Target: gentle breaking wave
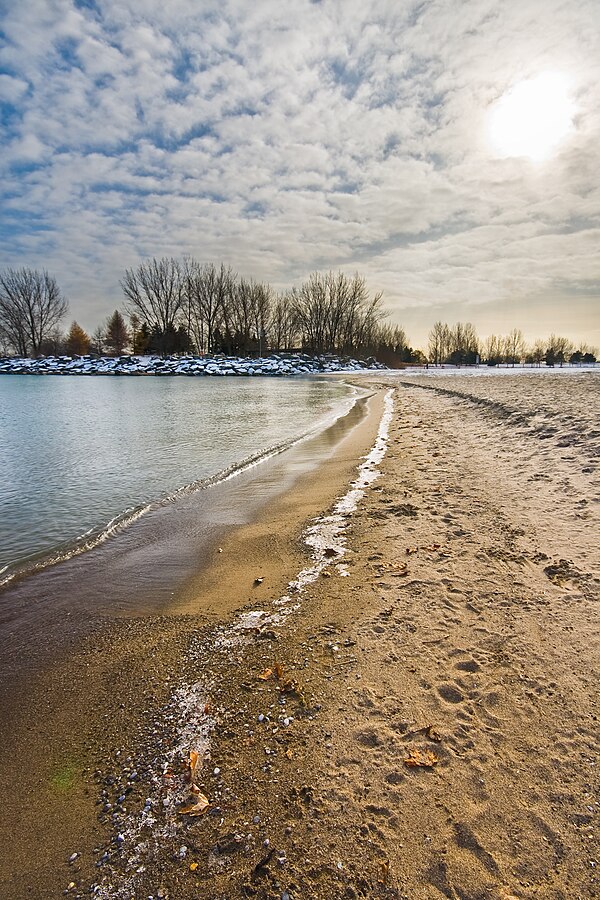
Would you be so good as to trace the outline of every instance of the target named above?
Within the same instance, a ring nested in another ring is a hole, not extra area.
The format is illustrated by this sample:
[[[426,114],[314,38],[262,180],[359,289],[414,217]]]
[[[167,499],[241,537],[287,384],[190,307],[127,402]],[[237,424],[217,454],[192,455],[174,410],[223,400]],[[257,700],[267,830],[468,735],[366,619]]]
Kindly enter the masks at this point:
[[[90,529],[73,540],[57,546],[50,551],[34,555],[7,566],[0,570],[0,589],[19,579],[26,577],[94,549],[116,535],[124,531],[143,516],[152,511],[175,502],[183,497],[205,490],[236,477],[261,464],[283,453],[287,450],[305,440],[323,428],[331,421],[329,417],[323,422],[297,437],[269,447],[228,466],[219,472],[179,487],[172,492],[160,498],[125,510],[106,523]],[[358,400],[354,396],[349,407],[344,406],[342,412],[335,419],[348,415]]]

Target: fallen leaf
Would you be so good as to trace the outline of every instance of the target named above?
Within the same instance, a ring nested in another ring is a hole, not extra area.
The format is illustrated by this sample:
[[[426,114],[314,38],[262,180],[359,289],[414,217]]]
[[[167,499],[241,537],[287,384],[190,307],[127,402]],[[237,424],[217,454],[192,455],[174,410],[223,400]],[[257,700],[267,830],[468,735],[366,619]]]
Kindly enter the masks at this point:
[[[387,883],[389,875],[390,864],[388,860],[379,864],[380,866],[380,873],[378,879],[378,883],[383,885]]]
[[[284,667],[281,663],[277,662],[275,662],[274,667],[275,674],[277,679],[280,680],[282,679],[284,671]]]
[[[197,870],[199,865],[197,862],[192,862],[189,867],[192,872],[196,871]]]
[[[271,668],[267,668],[261,673],[257,676],[260,680],[266,681],[267,680],[271,677],[273,673],[273,669]]]
[[[190,781],[193,781],[198,762],[199,756],[198,752],[194,750],[190,750],[189,754],[188,767],[189,773],[188,771]]]
[[[436,754],[431,751],[421,751],[417,749],[412,749],[408,756],[404,758],[404,764],[408,767],[419,767],[430,768],[434,766],[438,763],[438,758]]]
[[[179,814],[183,815],[198,816],[203,814],[209,806],[209,800],[204,794],[200,793],[197,796],[196,802],[179,809]]]

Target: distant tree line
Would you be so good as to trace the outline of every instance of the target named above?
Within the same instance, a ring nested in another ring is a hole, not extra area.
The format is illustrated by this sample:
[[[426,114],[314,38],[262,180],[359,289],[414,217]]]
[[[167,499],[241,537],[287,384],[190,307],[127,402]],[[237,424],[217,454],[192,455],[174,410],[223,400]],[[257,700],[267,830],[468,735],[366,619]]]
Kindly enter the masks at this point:
[[[596,350],[585,345],[576,347],[566,338],[554,335],[527,348],[521,331],[514,329],[507,336],[491,335],[482,343],[471,323],[435,323],[428,336],[428,356],[411,347],[404,329],[387,321],[381,293],[371,294],[362,276],[331,272],[311,274],[302,285],[277,294],[270,285],[242,277],[223,264],[202,264],[192,258],[151,259],[125,271],[121,282],[125,303],[124,313],[117,309],[90,335],[74,320],[65,335],[59,328],[69,306],[52,275],[25,268],[0,271],[0,353],[23,356],[56,355],[120,355],[127,352],[164,355],[198,353],[203,354],[253,355],[300,350],[316,354],[330,353],[364,357],[373,356],[392,367],[405,363],[514,365],[518,363],[557,365],[596,362]]]
[[[56,304],[55,316],[45,324],[37,341],[17,341],[0,314],[0,338],[6,349],[22,355],[85,355],[89,353],[119,355],[128,349],[137,354],[154,353],[163,355],[197,353],[206,354],[251,355],[298,350],[316,354],[333,353],[344,355],[375,356],[391,365],[423,359],[419,351],[412,351],[403,328],[386,323],[381,293],[371,295],[364,279],[358,273],[350,276],[340,272],[314,273],[299,287],[277,295],[270,285],[242,277],[223,264],[201,264],[194,259],[154,258],[125,271],[121,282],[128,321],[118,309],[90,336],[74,321],[65,335],[58,330],[58,323],[67,311],[66,300]]]
[[[387,314],[383,307],[381,293],[371,295],[364,279],[357,273],[350,277],[341,272],[314,273],[300,286],[280,294],[275,293],[270,285],[242,277],[223,264],[201,264],[193,259],[162,258],[149,260],[126,272],[121,282],[129,314],[136,327],[136,352],[143,352],[142,348],[163,354],[189,352],[249,355],[298,349],[311,353],[337,353],[343,355],[392,355],[403,361],[412,360],[414,351],[409,347],[404,329],[383,324]]]
[[[571,364],[595,363],[597,350],[583,343],[578,348],[567,338],[553,334],[546,340],[537,339],[532,345],[527,346],[522,333],[519,329],[514,329],[505,336],[492,334],[482,342],[471,323],[458,323],[453,326],[437,321],[428,335],[428,361],[434,365],[448,364],[459,365],[473,365],[481,363],[491,366],[525,364],[541,366],[542,362],[549,366],[562,365],[567,362]]]

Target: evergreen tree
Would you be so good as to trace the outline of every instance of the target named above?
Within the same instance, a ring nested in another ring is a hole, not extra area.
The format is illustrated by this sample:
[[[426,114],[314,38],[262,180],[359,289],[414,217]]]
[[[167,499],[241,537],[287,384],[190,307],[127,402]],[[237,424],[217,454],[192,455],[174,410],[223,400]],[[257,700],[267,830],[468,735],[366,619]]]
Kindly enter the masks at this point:
[[[87,355],[90,350],[91,341],[89,336],[75,320],[71,326],[67,335],[66,344],[67,353],[72,356],[81,355]]]
[[[123,351],[130,341],[130,335],[123,316],[117,309],[107,320],[105,342],[111,354],[117,356],[121,355]]]

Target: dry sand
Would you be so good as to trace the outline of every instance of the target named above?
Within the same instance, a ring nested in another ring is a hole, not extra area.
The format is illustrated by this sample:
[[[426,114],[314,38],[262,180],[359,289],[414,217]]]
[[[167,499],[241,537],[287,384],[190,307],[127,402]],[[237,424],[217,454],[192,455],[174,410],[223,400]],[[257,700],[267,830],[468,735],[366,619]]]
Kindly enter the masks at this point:
[[[320,474],[302,483],[260,523],[231,536],[203,584],[195,584],[179,614],[113,624],[38,684],[4,741],[0,769],[5,790],[0,896],[13,900],[71,895],[110,898],[342,898],[351,897],[572,900],[599,896],[598,788],[599,558],[598,546],[599,373],[582,376],[509,376],[411,380],[392,374],[368,382],[396,390],[388,450],[364,498],[331,545],[347,544],[344,557],[321,555],[322,572],[278,606],[288,582],[312,561],[299,539],[303,522],[329,512],[335,498],[345,493],[361,447],[371,447],[382,410],[382,389],[371,417]],[[184,764],[191,746],[206,749],[193,778],[211,805],[200,817],[178,816],[172,799],[188,789]],[[258,609],[286,617],[280,622],[247,615]]]

